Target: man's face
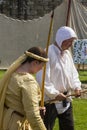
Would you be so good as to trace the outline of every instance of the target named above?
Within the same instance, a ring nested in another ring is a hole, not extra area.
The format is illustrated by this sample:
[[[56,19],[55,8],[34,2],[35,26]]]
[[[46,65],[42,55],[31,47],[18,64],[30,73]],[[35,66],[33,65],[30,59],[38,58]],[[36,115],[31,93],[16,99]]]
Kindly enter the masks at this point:
[[[63,42],[61,46],[62,50],[66,50],[70,47],[72,46],[73,42],[76,38],[71,38],[69,39],[68,39],[64,41]]]

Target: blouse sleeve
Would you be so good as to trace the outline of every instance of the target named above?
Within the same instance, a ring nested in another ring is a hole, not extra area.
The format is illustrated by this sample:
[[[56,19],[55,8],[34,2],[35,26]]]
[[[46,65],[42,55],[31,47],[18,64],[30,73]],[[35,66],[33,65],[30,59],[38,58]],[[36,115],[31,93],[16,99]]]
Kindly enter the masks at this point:
[[[74,65],[73,63],[73,81],[72,79],[73,83],[74,90],[77,89],[81,90],[81,83],[79,79],[79,75]]]
[[[49,98],[54,99],[59,93],[59,92],[55,87],[51,80],[51,74],[52,76],[51,69],[53,69],[51,66],[51,62],[54,61],[50,59],[52,59],[56,56],[54,55],[53,54],[51,50],[49,50],[48,53],[49,60],[46,65],[46,69],[45,82],[45,93]],[[37,80],[41,87],[42,79],[42,71],[41,70],[37,73],[36,78]]]
[[[74,64],[74,62],[70,53],[69,51],[68,53],[69,56],[71,61],[72,66],[71,64],[72,68],[72,83],[74,91],[76,89],[82,90],[81,89],[81,83],[79,79],[79,75],[76,68]]]
[[[52,64],[48,62],[47,64],[46,71],[45,84],[45,92],[48,97],[53,99],[54,98],[59,94],[59,92],[55,87],[51,80],[51,74],[52,74],[50,69],[53,69],[51,68],[50,68],[50,64]],[[50,61],[51,61],[51,60],[50,59]]]

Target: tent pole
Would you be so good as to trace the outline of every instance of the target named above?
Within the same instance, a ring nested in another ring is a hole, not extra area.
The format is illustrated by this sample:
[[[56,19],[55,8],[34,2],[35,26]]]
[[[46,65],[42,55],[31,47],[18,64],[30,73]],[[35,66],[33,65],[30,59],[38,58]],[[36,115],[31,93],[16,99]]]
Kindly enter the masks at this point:
[[[66,25],[67,27],[69,23],[70,13],[71,1],[72,0],[68,0],[68,4],[67,17],[66,21]]]

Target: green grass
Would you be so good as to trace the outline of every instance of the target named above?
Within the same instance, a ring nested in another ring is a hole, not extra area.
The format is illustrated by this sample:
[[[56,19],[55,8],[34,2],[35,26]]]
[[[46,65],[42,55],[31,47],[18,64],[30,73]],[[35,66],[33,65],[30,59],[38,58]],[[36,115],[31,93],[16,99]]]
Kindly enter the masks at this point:
[[[87,83],[87,70],[81,71],[83,70],[78,71],[79,73],[79,77],[81,82],[83,83]]]
[[[87,99],[74,99],[73,102],[73,113],[75,125],[75,130],[87,130]],[[79,76],[82,83],[87,83],[87,70],[85,71],[80,70],[79,72]],[[56,119],[55,126],[54,125],[54,130],[59,130],[58,121],[58,119]],[[0,71],[0,78],[4,75],[5,71]]]
[[[73,112],[74,122],[75,130],[87,130],[87,99],[74,99],[73,102]],[[58,127],[58,119],[56,119],[55,126],[54,125],[54,130],[59,130]]]
[[[73,110],[74,116],[75,126],[75,130],[87,130],[87,99],[75,99],[73,103]]]
[[[0,70],[0,80],[3,75],[4,75],[5,71],[6,70]]]

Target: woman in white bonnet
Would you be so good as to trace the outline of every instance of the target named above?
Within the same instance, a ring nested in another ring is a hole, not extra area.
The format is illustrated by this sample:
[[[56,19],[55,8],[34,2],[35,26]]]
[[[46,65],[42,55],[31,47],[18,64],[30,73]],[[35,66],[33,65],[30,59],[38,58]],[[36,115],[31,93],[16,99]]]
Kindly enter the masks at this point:
[[[49,104],[49,103],[45,105],[46,107],[46,113],[44,118],[44,122],[47,128],[47,130],[53,130],[54,125],[55,123],[55,119],[58,118],[59,120],[59,130],[74,130],[74,125],[72,107],[72,101],[71,97],[67,98],[66,95],[71,93],[72,89],[73,90],[78,98],[81,94],[81,83],[78,77],[78,73],[75,67],[70,53],[68,49],[72,46],[73,42],[77,37],[76,34],[72,28],[65,26],[59,28],[56,34],[55,41],[54,43],[49,46],[48,53],[49,61],[46,66],[46,70],[45,85],[45,103],[47,99],[55,99],[59,101],[51,104]],[[41,73],[42,73],[41,71],[37,73],[37,80],[39,83],[40,85],[41,81]]]

